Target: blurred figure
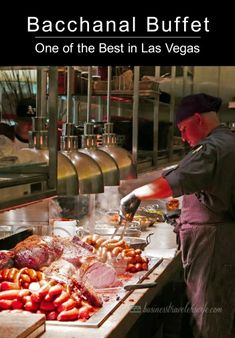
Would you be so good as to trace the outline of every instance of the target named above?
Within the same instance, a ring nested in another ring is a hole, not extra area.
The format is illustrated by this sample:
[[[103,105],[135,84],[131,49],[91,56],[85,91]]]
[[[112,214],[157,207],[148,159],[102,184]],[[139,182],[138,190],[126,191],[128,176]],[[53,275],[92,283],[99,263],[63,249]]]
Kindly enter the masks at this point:
[[[13,156],[14,154],[14,142],[15,136],[14,127],[9,125],[9,124],[1,122],[0,125],[0,158],[2,158],[6,156]]]
[[[16,120],[15,131],[14,146],[16,150],[23,148],[28,147],[29,139],[29,133],[32,129],[32,117],[36,117],[36,100],[33,98],[23,98],[18,104],[16,108]]]

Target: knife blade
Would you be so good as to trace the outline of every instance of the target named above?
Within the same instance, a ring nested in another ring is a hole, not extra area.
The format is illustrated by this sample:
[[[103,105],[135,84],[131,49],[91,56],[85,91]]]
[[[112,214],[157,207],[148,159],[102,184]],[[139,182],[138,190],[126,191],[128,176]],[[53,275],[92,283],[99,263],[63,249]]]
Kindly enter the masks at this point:
[[[125,290],[129,291],[137,289],[150,288],[152,288],[156,286],[158,284],[155,282],[151,282],[153,283],[147,283],[137,284],[133,284],[125,285],[124,288]]]

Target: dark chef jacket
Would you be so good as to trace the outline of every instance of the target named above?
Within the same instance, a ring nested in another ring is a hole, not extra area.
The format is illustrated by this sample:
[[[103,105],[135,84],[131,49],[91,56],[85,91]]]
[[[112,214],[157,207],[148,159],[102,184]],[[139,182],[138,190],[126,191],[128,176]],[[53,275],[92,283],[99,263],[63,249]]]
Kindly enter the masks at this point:
[[[187,216],[187,205],[185,205],[182,211],[182,221],[192,223],[205,223],[217,221],[217,222],[229,219],[234,219],[235,211],[235,136],[227,127],[217,127],[209,135],[189,152],[179,164],[176,168],[164,174],[165,177],[172,189],[174,197],[185,195],[186,201],[188,194],[196,193],[195,203],[201,208],[201,213],[194,213],[192,209]]]
[[[190,151],[176,167],[162,174],[171,186],[174,198],[183,195],[182,209],[179,221],[180,237],[182,256],[188,295],[192,308],[192,314],[196,323],[195,328],[197,337],[227,338],[231,329],[235,307],[235,136],[228,128],[220,126],[214,129],[209,135]]]

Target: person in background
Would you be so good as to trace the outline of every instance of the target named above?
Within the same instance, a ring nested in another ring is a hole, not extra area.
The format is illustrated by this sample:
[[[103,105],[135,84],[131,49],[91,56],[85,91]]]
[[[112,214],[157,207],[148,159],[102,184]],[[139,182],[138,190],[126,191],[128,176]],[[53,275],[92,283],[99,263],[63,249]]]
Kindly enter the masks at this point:
[[[14,137],[15,139],[14,127],[9,125],[9,124],[2,122],[0,124],[0,158],[3,158],[7,156],[13,156],[14,154]]]
[[[14,146],[16,150],[28,147],[29,139],[29,133],[32,129],[32,117],[36,117],[36,100],[33,98],[25,98],[21,100],[20,100],[16,108],[16,116],[15,133]]]
[[[203,93],[183,97],[176,110],[176,123],[181,133],[181,138],[189,143],[191,149],[176,166],[163,172],[161,176],[150,183],[137,188],[121,199],[120,208],[120,217],[129,219],[133,217],[141,201],[172,197],[183,196],[181,214],[178,220],[178,227],[185,282],[193,323],[194,338],[226,338],[231,337],[235,308],[235,135],[226,127],[221,125],[217,114],[222,102],[220,98],[211,96]]]

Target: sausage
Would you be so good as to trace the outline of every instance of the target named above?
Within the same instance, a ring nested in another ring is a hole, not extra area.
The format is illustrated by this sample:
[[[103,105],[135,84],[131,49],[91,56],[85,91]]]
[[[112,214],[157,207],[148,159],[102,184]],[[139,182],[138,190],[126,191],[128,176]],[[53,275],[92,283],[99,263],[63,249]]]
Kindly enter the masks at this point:
[[[52,297],[57,296],[55,295],[60,295],[61,293],[64,289],[62,285],[61,284],[57,284],[53,286],[49,289],[49,296]]]
[[[38,276],[37,271],[36,271],[33,269],[28,269],[28,271],[27,272],[30,277],[31,281],[37,281],[39,279]]]
[[[107,259],[108,261],[112,261],[112,254],[109,250],[107,253]]]
[[[101,245],[101,247],[105,247],[109,244],[113,243],[117,243],[117,240],[115,239],[108,239],[104,241]]]
[[[54,311],[52,311],[46,314],[46,319],[49,320],[56,320],[58,315],[58,312]]]
[[[106,242],[106,239],[102,237],[101,237],[97,239],[96,242],[95,247],[98,249],[105,240]]]
[[[5,299],[0,299],[0,309],[5,309],[3,310],[10,309],[12,304],[13,300]]]
[[[11,282],[7,281],[3,281],[1,284],[1,291],[12,290],[19,290],[20,288],[18,284],[16,283]]]
[[[98,250],[98,255],[100,259],[99,260],[104,263],[106,262],[107,258],[107,248],[103,247],[100,247]]]
[[[8,276],[8,274],[10,270],[9,268],[5,268],[7,269],[3,269],[1,272],[1,276],[3,281],[6,280],[7,280]]]
[[[112,250],[116,247],[120,246],[120,247],[125,244],[125,242],[122,238],[121,240],[117,241],[114,243],[110,243],[106,244],[106,246],[108,250]]]
[[[23,309],[24,306],[22,301],[18,300],[19,299],[15,299],[13,300],[11,305],[12,309]]]
[[[15,282],[19,284],[20,286],[23,279],[24,280],[23,278],[22,280],[22,274],[24,279],[25,277],[26,279],[28,278],[24,276],[27,276],[28,276],[29,280],[30,283],[30,279],[28,275],[27,274],[27,272],[28,268],[23,268],[19,270],[15,277]],[[29,282],[26,280],[25,280],[25,281]]]
[[[32,299],[31,295],[25,295],[22,297],[22,301],[25,303],[29,302],[33,302]]]
[[[22,298],[31,294],[31,291],[27,289],[22,289],[20,290],[19,291],[19,298]]]
[[[45,279],[45,277],[44,273],[40,271],[36,271],[37,275],[37,279],[40,281]]]
[[[51,286],[47,281],[39,290],[38,293],[40,297],[45,297],[49,291],[49,290]]]
[[[76,301],[71,298],[68,299],[68,300],[60,305],[57,310],[58,310],[59,313],[66,310],[66,311],[71,309],[75,307],[76,307],[77,303]]]
[[[63,311],[58,315],[57,320],[62,321],[68,321],[77,320],[79,315],[79,310],[77,308],[73,308],[73,309],[65,311]]]
[[[37,303],[31,302],[33,301],[29,301],[25,303],[24,308],[26,311],[34,312],[38,310],[39,304]]]
[[[9,281],[15,282],[15,279],[19,271],[17,268],[11,268],[8,273],[7,278]]]
[[[30,276],[27,274],[26,273],[22,273],[20,277],[20,280],[24,282],[30,283],[31,281]]]
[[[62,291],[60,295],[55,299],[53,303],[55,307],[58,307],[59,306],[70,298],[70,294],[64,291]]]
[[[133,273],[136,272],[136,266],[133,264],[129,263],[127,266],[127,271],[129,271]]]
[[[50,312],[55,310],[55,307],[53,302],[50,302],[43,300],[42,301],[40,304],[40,310]]]
[[[97,234],[93,234],[92,237],[92,241],[95,242],[101,237]]]
[[[0,294],[0,300],[9,300],[16,299],[20,297],[19,295],[19,291],[21,290],[8,290],[4,291],[1,291]]]
[[[29,283],[27,282],[22,282],[22,286],[24,289],[28,289],[29,287]]]
[[[123,248],[119,246],[115,247],[112,251],[112,253],[114,256],[118,256],[119,253],[122,252]]]
[[[131,257],[135,255],[135,250],[130,248],[131,249],[124,249],[122,252],[122,257]]]
[[[82,241],[87,243],[91,245],[92,241],[92,235],[87,235],[83,237],[82,240]]]
[[[40,303],[41,299],[40,295],[36,292],[34,292],[34,294],[33,292],[31,296],[32,302],[36,303]]]
[[[54,300],[54,296],[50,296],[49,293],[46,295],[45,294],[44,300],[48,302],[50,302]]]
[[[78,318],[85,319],[89,319],[90,315],[91,309],[85,305],[81,307],[78,310]]]

